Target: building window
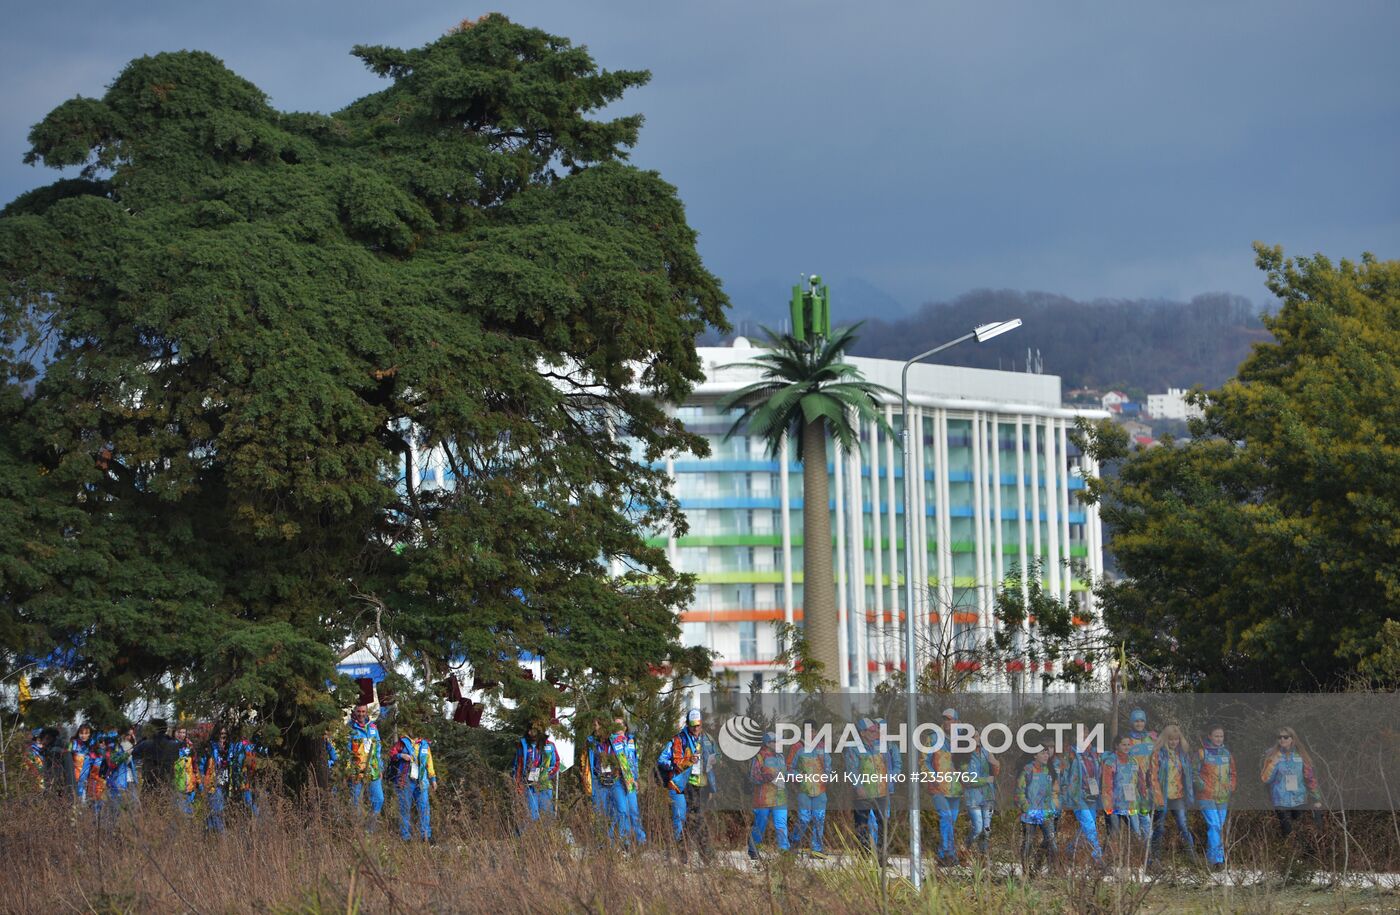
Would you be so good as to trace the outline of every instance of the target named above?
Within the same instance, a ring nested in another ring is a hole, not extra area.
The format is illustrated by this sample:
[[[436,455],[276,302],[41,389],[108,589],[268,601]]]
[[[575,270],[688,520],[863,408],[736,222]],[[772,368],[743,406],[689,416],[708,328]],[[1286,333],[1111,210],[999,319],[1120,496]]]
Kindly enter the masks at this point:
[[[741,661],[750,662],[757,660],[757,623],[753,621],[741,621],[739,625],[739,653]]]

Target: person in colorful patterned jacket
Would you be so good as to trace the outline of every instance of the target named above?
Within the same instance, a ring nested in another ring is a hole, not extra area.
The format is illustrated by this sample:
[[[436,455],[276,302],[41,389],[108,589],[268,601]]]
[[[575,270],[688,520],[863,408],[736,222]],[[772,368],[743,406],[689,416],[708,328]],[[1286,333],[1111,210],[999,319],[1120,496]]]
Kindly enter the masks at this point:
[[[764,733],[762,745],[750,764],[749,781],[753,787],[752,796],[754,812],[754,824],[748,841],[748,854],[751,859],[758,860],[760,847],[765,837],[769,821],[773,824],[779,851],[789,851],[787,820],[786,764],[783,755],[776,750],[776,733]]]
[[[173,734],[176,743],[172,773],[172,782],[176,795],[177,805],[181,812],[187,815],[192,815],[194,811],[194,802],[201,783],[196,768],[197,760],[194,746],[189,739],[187,728],[183,725],[177,725]]]
[[[362,810],[362,795],[367,793],[371,813],[369,824],[371,829],[382,809],[384,801],[382,776],[383,768],[382,743],[377,723],[370,720],[368,706],[362,703],[356,705],[352,711],[349,730],[347,762],[347,780],[350,786],[350,798],[354,808]]]
[[[401,839],[411,841],[414,833],[412,821],[413,811],[417,811],[419,833],[424,841],[432,843],[430,803],[430,792],[435,790],[438,782],[429,741],[425,738],[415,738],[405,731],[397,740],[391,755],[391,772],[398,799]]]
[[[965,754],[953,754],[949,748],[954,726],[958,723],[956,709],[948,708],[943,711],[943,737],[924,760],[925,769],[930,774],[925,786],[938,819],[940,840],[936,855],[939,865],[953,865],[957,863],[955,833],[964,786],[960,776],[966,764]]]
[[[657,762],[658,772],[667,784],[672,816],[673,836],[677,843],[683,843],[682,856],[688,857],[688,846],[692,841],[697,845],[701,859],[707,863],[713,858],[708,822],[705,816],[705,807],[716,791],[715,776],[716,751],[713,741],[704,733],[702,711],[693,707],[687,714],[685,727],[662,749]]]
[[[808,719],[804,724],[804,738],[810,734],[812,739],[799,741],[788,750],[787,770],[796,776],[797,824],[791,840],[791,847],[800,847],[805,837],[810,836],[810,846],[812,857],[826,859],[823,846],[826,814],[828,802],[827,787],[833,772],[831,756],[814,720]]]
[[[844,770],[848,778],[855,778],[853,813],[856,837],[863,848],[876,850],[882,867],[886,860],[886,844],[891,796],[895,789],[895,783],[902,771],[901,753],[886,746],[881,736],[882,720],[863,717],[857,721],[860,741],[856,746],[848,746],[843,753]]]
[[[1230,801],[1236,786],[1236,768],[1232,754],[1225,744],[1225,731],[1221,725],[1212,725],[1209,730],[1201,748],[1196,751],[1193,762],[1193,781],[1196,798],[1207,828],[1206,862],[1213,867],[1224,866],[1224,837]]]
[[[1092,747],[1066,749],[1054,758],[1053,763],[1059,785],[1059,799],[1062,810],[1072,811],[1078,825],[1078,835],[1075,840],[1075,846],[1082,840],[1088,845],[1093,862],[1103,864],[1102,850],[1098,840],[1097,815],[1100,808],[1099,795],[1101,788],[1101,767],[1097,754]]]
[[[69,747],[72,765],[74,792],[78,802],[86,803],[89,798],[89,783],[94,771],[94,765],[100,763],[100,755],[93,739],[94,733],[93,728],[87,722],[79,725]]]
[[[28,776],[30,786],[35,794],[43,793],[48,786],[45,758],[53,739],[46,728],[36,727],[31,732],[31,741],[25,755],[25,770]]]
[[[1147,713],[1141,707],[1132,709],[1129,720],[1130,726],[1128,733],[1131,743],[1130,751],[1136,760],[1141,771],[1146,775],[1150,769],[1152,752],[1158,738],[1157,732],[1148,728]],[[1145,826],[1144,836],[1156,833],[1163,825],[1164,811],[1149,806],[1143,815]]]
[[[1052,871],[1056,865],[1055,822],[1060,810],[1059,789],[1054,769],[1050,764],[1050,748],[1041,747],[1023,769],[1017,783],[1017,799],[1022,827],[1021,862],[1022,874],[1028,876],[1031,872],[1034,839],[1038,831],[1042,839],[1039,847]]]
[[[606,817],[609,811],[607,792],[598,777],[598,770],[606,741],[604,718],[598,717],[593,720],[592,733],[586,736],[583,743],[584,752],[579,771],[583,790],[590,798],[596,816]]]
[[[1111,836],[1117,836],[1125,826],[1124,839],[1130,833],[1145,841],[1149,839],[1150,821],[1146,770],[1132,753],[1133,741],[1128,734],[1118,736],[1115,752],[1101,761],[1101,800]]]
[[[513,778],[518,792],[523,795],[526,803],[529,819],[535,821],[555,813],[559,768],[559,757],[554,742],[548,737],[545,723],[538,722],[531,725],[520,741],[512,768]]]
[[[974,749],[968,756],[965,771],[971,777],[964,786],[963,802],[968,812],[971,827],[967,841],[968,848],[976,847],[984,856],[988,854],[992,818],[996,803],[995,779],[1000,772],[1000,761],[984,747],[980,735],[973,735]]]
[[[1194,839],[1187,822],[1187,811],[1195,805],[1193,765],[1180,727],[1173,724],[1164,728],[1155,744],[1148,770],[1148,779],[1154,807],[1153,830],[1149,853],[1149,862],[1154,863],[1158,860],[1165,841],[1167,816],[1173,817],[1183,841],[1192,859],[1196,857]]]
[[[230,744],[228,727],[220,725],[216,729],[200,761],[199,768],[201,782],[207,806],[206,828],[212,831],[222,831],[224,827],[224,813],[229,792],[230,778]]]
[[[256,815],[258,811],[253,788],[253,781],[258,759],[260,754],[257,745],[246,736],[240,736],[230,745],[229,756],[229,799],[238,798],[249,812]]]
[[[106,785],[107,797],[103,808],[110,818],[116,816],[124,808],[134,808],[138,802],[137,786],[138,774],[133,753],[137,740],[135,727],[129,725],[122,733],[113,733],[111,742],[104,757],[101,774]]]
[[[1283,836],[1287,837],[1291,834],[1294,824],[1310,805],[1315,825],[1322,826],[1321,798],[1315,773],[1310,755],[1292,728],[1280,727],[1277,732],[1277,743],[1264,754],[1261,772],[1261,781],[1269,787],[1271,802],[1275,810]]]
[[[610,820],[610,834],[638,845],[645,843],[646,835],[641,823],[638,774],[640,767],[635,738],[627,730],[625,718],[620,715],[613,718],[612,733],[604,739],[598,749],[598,775],[605,801],[605,809]]]

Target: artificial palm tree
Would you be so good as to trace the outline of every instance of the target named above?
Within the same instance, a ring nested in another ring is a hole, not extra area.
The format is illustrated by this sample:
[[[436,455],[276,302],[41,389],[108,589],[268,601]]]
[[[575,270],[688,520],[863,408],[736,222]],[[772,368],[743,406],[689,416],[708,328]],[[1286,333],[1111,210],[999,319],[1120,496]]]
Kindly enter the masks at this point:
[[[803,466],[804,536],[804,616],[806,635],[813,659],[833,679],[839,670],[838,623],[832,556],[831,518],[828,512],[827,435],[845,453],[858,447],[857,432],[851,421],[852,414],[889,430],[878,408],[877,394],[898,394],[878,384],[864,380],[856,366],[844,361],[845,352],[855,339],[859,324],[838,330],[831,336],[803,340],[766,329],[767,350],[752,361],[730,365],[761,370],[763,379],[721,399],[722,409],[743,408],[726,437],[742,432],[764,439],[770,456],[781,459],[784,435],[795,440],[797,461]]]

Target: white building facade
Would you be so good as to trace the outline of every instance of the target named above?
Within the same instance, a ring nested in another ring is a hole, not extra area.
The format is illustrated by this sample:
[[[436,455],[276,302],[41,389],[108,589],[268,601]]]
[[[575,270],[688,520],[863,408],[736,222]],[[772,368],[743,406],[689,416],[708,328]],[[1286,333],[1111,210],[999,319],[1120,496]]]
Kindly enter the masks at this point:
[[[1103,540],[1098,510],[1077,500],[1084,476],[1098,470],[1069,440],[1077,417],[1104,418],[1105,411],[1064,408],[1057,376],[916,364],[910,371],[911,422],[918,430],[913,442],[914,490],[916,608],[927,646],[949,638],[981,643],[994,625],[993,604],[997,588],[1014,570],[1032,568],[1038,557],[1044,585],[1054,595],[1093,610],[1089,581],[1103,573]],[[778,460],[770,458],[763,441],[740,434],[725,438],[738,411],[720,411],[717,400],[759,378],[756,370],[725,367],[757,355],[741,337],[734,346],[699,349],[708,376],[678,413],[690,430],[709,439],[710,456],[677,455],[664,462],[690,526],[685,536],[662,538],[674,567],[699,577],[695,600],[681,614],[683,641],[717,651],[716,670],[766,678],[779,672],[774,621],[803,622],[803,469],[790,442]],[[864,692],[906,665],[904,633],[905,497],[900,435],[906,423],[897,395],[880,404],[891,433],[870,423],[859,424],[860,450],[845,455],[829,447],[830,504],[841,640],[839,682],[847,688]],[[865,378],[898,392],[902,362],[853,357]]]
[[[1186,402],[1187,389],[1169,388],[1166,394],[1151,394],[1147,396],[1146,412],[1150,418],[1184,421],[1193,418],[1200,418],[1204,412],[1199,408]]]

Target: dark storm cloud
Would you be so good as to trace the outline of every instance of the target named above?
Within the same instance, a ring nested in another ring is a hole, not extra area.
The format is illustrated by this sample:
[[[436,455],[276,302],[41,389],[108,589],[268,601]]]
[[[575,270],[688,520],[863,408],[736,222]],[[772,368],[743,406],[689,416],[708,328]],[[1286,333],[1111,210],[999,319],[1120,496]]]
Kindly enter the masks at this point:
[[[132,56],[177,48],[206,48],[262,88],[284,109],[332,111],[381,85],[347,54],[354,42],[421,45],[461,18],[493,9],[587,45],[604,67],[652,69],[654,81],[617,106],[648,117],[634,160],[679,186],[709,266],[724,279],[742,310],[772,313],[799,271],[822,271],[860,304],[885,313],[979,287],[1043,289],[1075,296],[1174,296],[1222,290],[1264,297],[1248,245],[1257,237],[1305,254],[1400,256],[1400,68],[1391,47],[1400,31],[1400,5],[1387,2],[1180,2],[1165,4],[1006,2],[949,3],[723,2],[496,2],[485,8],[443,3],[186,3],[25,5],[7,12],[0,47],[0,197],[6,199],[53,176],[20,164],[28,128],[74,93],[97,95]]]

